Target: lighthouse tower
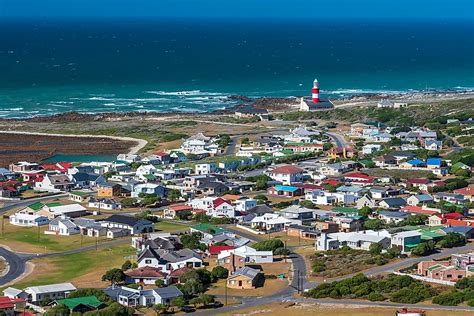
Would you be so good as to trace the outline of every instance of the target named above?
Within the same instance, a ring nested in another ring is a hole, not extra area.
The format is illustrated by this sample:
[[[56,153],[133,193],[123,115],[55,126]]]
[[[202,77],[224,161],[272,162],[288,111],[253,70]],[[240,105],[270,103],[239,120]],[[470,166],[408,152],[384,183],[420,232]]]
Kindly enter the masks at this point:
[[[313,83],[312,94],[312,99],[313,103],[319,103],[319,84],[317,79],[315,79]]]

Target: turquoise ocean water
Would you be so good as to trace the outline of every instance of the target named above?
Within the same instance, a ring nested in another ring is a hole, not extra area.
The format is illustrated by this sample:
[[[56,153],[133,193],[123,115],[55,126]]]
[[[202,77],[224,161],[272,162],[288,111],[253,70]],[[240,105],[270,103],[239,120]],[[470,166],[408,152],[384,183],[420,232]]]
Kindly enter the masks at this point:
[[[313,78],[318,77],[323,94],[335,98],[357,93],[422,90],[468,90],[474,88],[474,21],[445,20],[301,20],[297,17],[283,20],[135,20],[127,19],[103,20],[93,19],[59,20],[0,20],[0,117],[22,117],[53,114],[70,111],[89,112],[134,111],[208,111],[235,105],[226,98],[230,95],[265,96],[290,96],[309,95]]]

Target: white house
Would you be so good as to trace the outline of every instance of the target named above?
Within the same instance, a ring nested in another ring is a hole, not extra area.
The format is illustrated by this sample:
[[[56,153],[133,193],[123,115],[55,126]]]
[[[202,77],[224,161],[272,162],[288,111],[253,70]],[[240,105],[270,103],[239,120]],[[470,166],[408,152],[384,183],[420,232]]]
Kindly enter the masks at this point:
[[[361,232],[333,233],[328,234],[323,232],[316,242],[316,249],[319,250],[324,251],[338,248],[342,246],[347,246],[353,249],[369,250],[371,245],[376,243],[381,245],[385,249],[390,248],[390,234],[386,231],[374,231],[369,230]]]
[[[315,191],[306,192],[305,195],[305,200],[311,201],[313,203],[319,205],[333,205],[337,203],[338,199],[334,193],[323,191],[325,190],[313,190]]]
[[[300,182],[304,179],[303,178],[304,169],[298,167],[293,165],[287,165],[283,166],[277,167],[267,172],[267,175],[273,179],[273,180],[281,182],[285,185],[289,185],[294,182]]]
[[[105,294],[122,305],[130,307],[145,306],[150,306],[158,304],[171,305],[172,300],[183,296],[183,293],[173,286],[151,289],[136,289],[123,286],[123,288],[113,285],[103,290]]]
[[[218,263],[222,263],[226,261],[224,260],[232,254],[245,258],[246,263],[273,263],[273,251],[258,251],[251,247],[247,246],[243,246],[234,249],[226,250],[221,251],[218,257]]]
[[[217,164],[213,162],[209,163],[204,163],[196,164],[195,167],[195,174],[200,175],[202,175],[214,173],[217,171]]]
[[[278,214],[272,213],[266,213],[265,215],[259,216],[254,217],[251,221],[251,228],[258,229],[268,231],[280,231],[284,230],[285,226],[290,225],[292,221]]]
[[[53,300],[57,300],[65,298],[72,292],[76,290],[76,287],[70,283],[62,283],[58,284],[54,284],[39,286],[34,286],[24,289],[24,292],[28,293],[30,297],[30,302],[40,302],[46,299]]]
[[[148,220],[130,216],[120,215],[115,214],[105,219],[99,220],[100,224],[104,227],[111,228],[117,228],[127,230],[133,235],[142,233],[153,232],[154,228],[153,222]]]
[[[49,219],[45,216],[40,215],[23,213],[19,212],[20,213],[16,213],[9,216],[10,224],[18,226],[24,226],[29,227],[46,225],[49,223]]]
[[[203,261],[201,255],[190,249],[173,250],[155,249],[148,247],[140,253],[137,259],[138,267],[143,267],[147,266],[157,268],[164,272],[169,274],[171,271],[185,267],[190,268],[199,268],[203,266]]]
[[[241,212],[245,212],[250,209],[255,208],[253,207],[257,206],[257,202],[255,199],[249,198],[244,198],[246,197],[239,199],[234,202],[235,210]]]
[[[400,248],[402,252],[410,252],[412,248],[419,244],[421,241],[421,233],[420,233],[416,231],[404,231],[406,232],[401,232],[394,234],[391,238],[391,242],[392,246],[397,246]]]

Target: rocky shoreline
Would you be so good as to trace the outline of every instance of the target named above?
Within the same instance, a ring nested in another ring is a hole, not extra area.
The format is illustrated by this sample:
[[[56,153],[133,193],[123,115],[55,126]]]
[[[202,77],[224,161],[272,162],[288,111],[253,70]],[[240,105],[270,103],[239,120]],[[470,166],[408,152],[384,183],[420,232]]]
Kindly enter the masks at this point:
[[[0,122],[20,122],[24,121],[33,122],[79,122],[104,121],[119,120],[137,118],[151,118],[175,116],[183,114],[183,112],[129,111],[131,112],[110,112],[90,113],[68,112],[46,116],[40,116],[28,118],[1,118]],[[373,102],[387,98],[395,100],[403,100],[408,102],[425,101],[429,99],[449,99],[474,98],[474,91],[470,90],[460,91],[454,90],[452,91],[449,90],[445,91],[421,91],[393,93],[367,93],[353,94],[332,100],[337,103],[352,102]],[[229,101],[239,101],[239,103],[228,108],[209,112],[186,112],[185,115],[191,119],[197,117],[213,115],[228,115],[234,112],[237,107],[244,105],[250,105],[260,109],[266,109],[270,111],[277,111],[286,109],[290,106],[298,103],[301,96],[281,97],[262,97],[252,98],[247,96],[235,95],[228,96]]]

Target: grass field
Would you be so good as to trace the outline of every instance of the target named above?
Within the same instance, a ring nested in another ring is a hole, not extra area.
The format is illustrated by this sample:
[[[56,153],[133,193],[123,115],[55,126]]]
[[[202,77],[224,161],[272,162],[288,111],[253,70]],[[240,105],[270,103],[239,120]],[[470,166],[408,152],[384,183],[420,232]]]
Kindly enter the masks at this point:
[[[136,250],[127,245],[122,245],[111,248],[105,248],[74,254],[62,256],[42,258],[33,260],[34,266],[34,270],[25,278],[14,285],[16,288],[23,288],[28,286],[67,282],[71,282],[77,287],[93,287],[100,288],[110,285],[106,282],[102,282],[101,278],[105,271],[115,267],[120,267],[126,259],[136,254]]]
[[[282,290],[288,286],[288,275],[291,264],[281,261],[272,263],[260,264],[260,265],[265,275],[275,275],[277,276],[281,274],[285,275],[285,279],[271,279],[267,278],[264,283],[264,287],[258,287],[254,289],[249,289],[245,290],[239,289],[232,289],[228,288],[226,293],[230,296],[266,296],[271,295],[278,292]],[[225,284],[226,280],[220,280],[212,286],[213,287],[208,290],[207,294],[218,295],[225,295]]]
[[[169,222],[161,221],[155,224],[155,230],[158,232],[178,232],[188,230],[190,226],[185,224],[180,224],[172,222]]]
[[[43,232],[48,229],[47,225],[40,227],[39,232],[37,227],[21,227],[5,223],[5,232],[0,235],[0,243],[18,252],[35,253],[41,253],[56,252],[73,249],[81,247],[81,235],[66,236],[46,235]],[[92,245],[96,242],[95,238],[83,236],[82,241],[82,246]],[[99,243],[108,240],[105,236],[99,237]]]
[[[234,312],[223,313],[217,315],[261,315],[284,316],[293,315],[310,316],[324,316],[328,315],[339,316],[394,316],[397,308],[382,308],[378,307],[356,306],[351,305],[346,308],[342,307],[312,304],[305,304],[277,303],[272,304],[268,304],[246,309],[242,309]],[[427,316],[465,316],[472,315],[472,312],[462,311],[427,310]]]

